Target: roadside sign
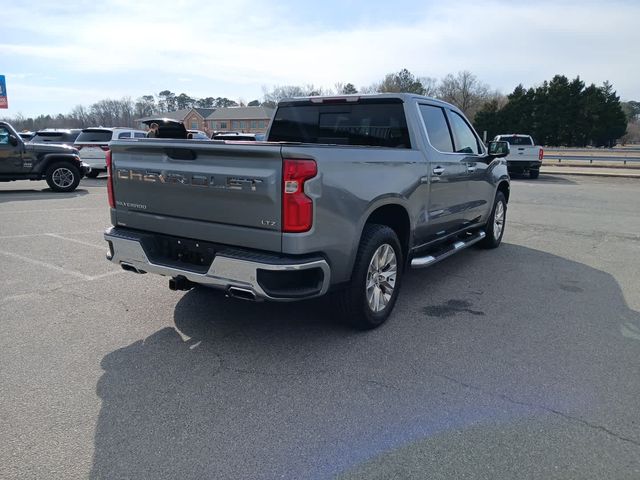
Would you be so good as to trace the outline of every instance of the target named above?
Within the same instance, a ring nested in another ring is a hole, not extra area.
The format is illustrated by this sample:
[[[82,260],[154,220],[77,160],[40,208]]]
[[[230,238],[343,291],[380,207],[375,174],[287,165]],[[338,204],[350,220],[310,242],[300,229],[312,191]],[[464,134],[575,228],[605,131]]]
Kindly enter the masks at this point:
[[[8,109],[8,102],[5,77],[4,75],[0,75],[0,108]]]

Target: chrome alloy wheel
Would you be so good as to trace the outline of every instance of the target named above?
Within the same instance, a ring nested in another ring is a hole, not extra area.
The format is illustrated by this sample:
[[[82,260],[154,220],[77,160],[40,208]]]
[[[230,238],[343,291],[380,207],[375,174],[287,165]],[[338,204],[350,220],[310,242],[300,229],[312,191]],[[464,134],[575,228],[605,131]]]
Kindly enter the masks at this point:
[[[53,171],[52,176],[52,180],[55,185],[60,188],[66,188],[73,184],[74,180],[74,173],[69,169],[65,167],[60,167]]]
[[[504,228],[505,218],[505,207],[503,201],[499,201],[496,205],[494,216],[494,221],[493,228],[494,238],[499,239],[501,234]]]
[[[396,282],[397,272],[397,259],[395,251],[390,245],[385,243],[380,246],[375,252],[370,262],[367,273],[366,286],[366,294],[368,305],[373,312],[379,312],[385,309],[392,297]]]

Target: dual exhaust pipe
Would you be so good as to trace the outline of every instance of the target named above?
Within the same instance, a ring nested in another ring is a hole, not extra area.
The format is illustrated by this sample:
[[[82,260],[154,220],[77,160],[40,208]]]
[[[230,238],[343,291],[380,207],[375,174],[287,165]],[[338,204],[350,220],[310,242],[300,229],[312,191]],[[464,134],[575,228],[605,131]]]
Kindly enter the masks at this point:
[[[226,291],[226,296],[243,300],[252,301],[257,301],[256,293],[253,290],[240,287],[231,286]],[[177,276],[169,279],[169,288],[173,291],[188,291],[195,287],[197,284],[189,280],[183,276]],[[147,272],[138,268],[131,264],[123,262],[122,261],[121,266],[123,270],[139,274],[145,274]]]
[[[257,299],[255,294],[252,290],[239,287],[235,287],[231,286],[226,291],[226,296],[243,300],[252,301],[256,301]],[[195,287],[197,284],[189,280],[183,276],[179,276],[173,277],[169,280],[169,289],[175,291],[188,291]]]

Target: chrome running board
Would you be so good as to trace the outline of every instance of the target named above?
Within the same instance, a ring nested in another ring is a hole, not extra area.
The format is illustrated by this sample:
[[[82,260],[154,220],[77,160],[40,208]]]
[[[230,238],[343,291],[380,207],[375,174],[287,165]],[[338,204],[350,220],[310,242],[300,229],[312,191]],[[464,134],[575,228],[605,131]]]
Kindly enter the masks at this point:
[[[438,251],[425,256],[415,257],[411,260],[411,268],[424,268],[432,265],[480,241],[486,237],[486,233],[484,231],[480,230],[463,240],[458,240],[453,243],[448,244]]]

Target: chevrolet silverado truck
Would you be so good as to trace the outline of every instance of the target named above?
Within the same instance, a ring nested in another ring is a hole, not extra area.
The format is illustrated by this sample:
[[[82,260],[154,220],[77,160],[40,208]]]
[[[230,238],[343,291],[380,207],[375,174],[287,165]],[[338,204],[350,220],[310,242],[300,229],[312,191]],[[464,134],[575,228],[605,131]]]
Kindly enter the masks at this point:
[[[387,319],[397,299],[405,269],[427,267],[476,243],[488,248],[498,247],[504,233],[510,182],[504,157],[509,153],[507,142],[491,142],[487,150],[461,111],[452,105],[430,98],[407,93],[351,96],[297,98],[280,101],[264,142],[200,141],[161,138],[113,141],[108,156],[108,194],[112,226],[105,233],[109,260],[132,272],[161,274],[168,277],[171,290],[187,290],[198,284],[221,289],[229,296],[247,300],[293,301],[331,294],[344,319],[359,329],[374,329]]]
[[[496,141],[505,141],[509,143],[510,147],[510,153],[505,159],[507,162],[507,166],[509,173],[524,174],[528,174],[530,178],[535,179],[539,177],[540,168],[542,164],[544,153],[543,148],[535,145],[533,138],[529,135],[517,134],[500,134],[493,139]]]
[[[89,170],[87,165],[82,163],[78,154],[78,150],[66,145],[58,144],[30,142],[26,143],[10,124],[0,121],[0,181],[29,180],[45,180],[53,191],[60,192],[70,192],[76,189],[83,175]]]

